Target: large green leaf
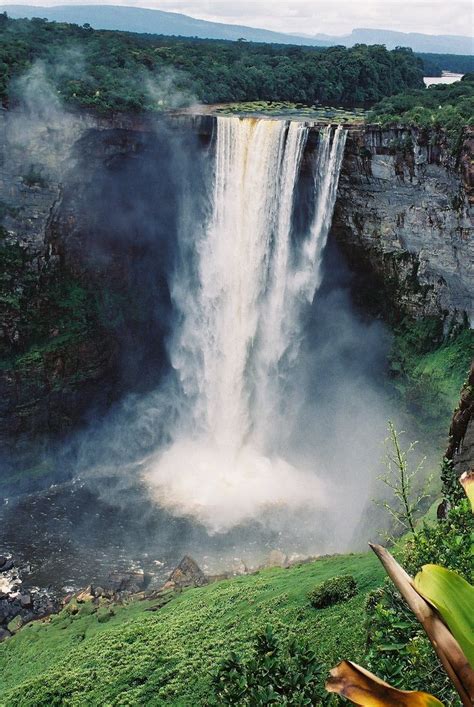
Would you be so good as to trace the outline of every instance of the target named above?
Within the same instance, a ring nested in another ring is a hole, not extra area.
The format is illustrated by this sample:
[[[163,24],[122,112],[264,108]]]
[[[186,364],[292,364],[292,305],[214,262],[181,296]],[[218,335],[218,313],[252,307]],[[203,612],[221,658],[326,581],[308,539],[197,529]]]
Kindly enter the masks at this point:
[[[436,608],[458,642],[471,666],[474,667],[474,587],[456,573],[443,567],[435,565],[425,565],[415,578],[414,582],[415,590]]]

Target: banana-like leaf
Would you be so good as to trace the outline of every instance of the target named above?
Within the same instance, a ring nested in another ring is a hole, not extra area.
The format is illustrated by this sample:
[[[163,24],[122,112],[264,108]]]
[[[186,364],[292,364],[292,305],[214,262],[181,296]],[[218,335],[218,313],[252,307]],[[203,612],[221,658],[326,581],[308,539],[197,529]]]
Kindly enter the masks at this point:
[[[423,566],[421,571],[416,575],[414,581],[415,590],[436,608],[458,642],[470,664],[474,669],[474,587],[456,573],[441,566],[431,564]]]
[[[463,473],[459,480],[471,504],[472,509],[474,514],[474,469]]]
[[[380,546],[368,543],[382,563],[385,569],[406,602],[423,627],[446,672],[456,688],[458,692],[464,707],[474,707],[474,671],[459,644],[440,616],[431,606],[415,589],[413,580],[386,549]]]
[[[441,702],[429,693],[398,690],[355,663],[348,661],[343,661],[330,671],[330,676],[326,683],[326,690],[333,692],[345,697],[354,703],[366,707],[443,707]]]

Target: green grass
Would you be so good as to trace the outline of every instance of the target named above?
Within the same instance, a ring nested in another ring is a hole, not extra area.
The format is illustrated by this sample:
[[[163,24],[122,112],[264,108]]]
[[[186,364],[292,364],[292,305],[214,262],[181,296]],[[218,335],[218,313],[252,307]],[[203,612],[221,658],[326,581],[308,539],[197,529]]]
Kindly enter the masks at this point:
[[[390,359],[390,365],[393,387],[417,437],[441,454],[446,447],[447,433],[453,412],[459,402],[461,388],[466,379],[474,351],[474,331],[466,327],[444,339],[439,321],[429,318],[415,322],[406,320],[396,329]]]
[[[0,645],[0,673],[2,677],[1,705],[7,707],[18,705],[201,705],[214,703],[210,679],[221,659],[234,649],[245,655],[256,632],[270,623],[282,637],[290,633],[308,641],[326,669],[344,657],[363,661],[365,639],[363,606],[366,593],[382,583],[383,571],[373,554],[359,554],[326,558],[288,569],[272,569],[184,592],[157,612],[148,612],[150,601],[135,601],[124,607],[116,607],[114,616],[104,616],[105,609],[91,614],[91,605],[84,605],[78,615],[72,617],[66,610],[49,622],[29,624],[13,638]],[[345,573],[352,573],[358,582],[358,594],[345,603],[318,610],[311,608],[307,594],[320,581]]]
[[[435,351],[427,353],[418,361],[413,370],[413,376],[428,377],[438,390],[449,402],[451,407],[455,407],[459,400],[460,388],[464,381],[474,352],[474,330],[466,329],[451,341],[446,342]]]

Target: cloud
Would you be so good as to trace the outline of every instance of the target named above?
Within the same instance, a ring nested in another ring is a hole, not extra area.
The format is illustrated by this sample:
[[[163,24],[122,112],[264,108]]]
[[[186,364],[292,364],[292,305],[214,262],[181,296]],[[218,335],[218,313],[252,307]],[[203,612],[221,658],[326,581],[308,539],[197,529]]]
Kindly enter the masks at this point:
[[[159,0],[149,5],[159,9],[182,12],[206,19],[258,26],[279,31],[312,34],[320,33],[343,34],[357,27],[369,27],[436,34],[466,34],[466,29],[472,21],[473,12],[470,0],[456,0],[448,5],[442,0],[367,0],[363,3],[352,0],[336,0],[332,3],[310,0],[244,0],[238,3],[221,0]]]
[[[115,0],[109,4],[128,6],[143,7],[187,14],[199,19],[271,29],[276,31],[309,34],[326,33],[343,35],[358,27],[379,28],[408,32],[417,32],[431,34],[455,34],[466,35],[473,22],[473,8],[471,0],[453,0],[448,4],[443,0],[335,0],[331,3],[319,0],[241,0],[237,3],[232,0]],[[31,4],[43,5],[66,4],[77,4],[82,0],[60,0],[56,3],[45,0],[26,0]],[[104,4],[104,0],[85,0],[90,4]]]

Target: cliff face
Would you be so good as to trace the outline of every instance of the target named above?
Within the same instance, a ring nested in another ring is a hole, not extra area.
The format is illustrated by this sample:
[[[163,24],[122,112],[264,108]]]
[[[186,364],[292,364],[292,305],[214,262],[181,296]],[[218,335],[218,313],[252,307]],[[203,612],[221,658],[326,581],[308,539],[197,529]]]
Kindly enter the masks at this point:
[[[54,212],[60,206],[65,172],[71,166],[70,148],[87,126],[88,119],[75,119],[62,123],[62,116],[53,116],[48,127],[26,115],[11,117],[4,111],[0,116],[0,258],[2,274],[0,282],[0,445],[5,449],[5,444],[39,432],[68,432],[97,401],[101,388],[111,373],[116,348],[113,341],[100,336],[100,327],[94,329],[80,324],[79,303],[74,301],[74,291],[80,294],[79,282],[75,282],[59,266],[59,261],[52,253],[48,238]]]
[[[64,432],[81,424],[90,409],[101,410],[127,390],[153,386],[166,362],[165,343],[171,306],[166,278],[173,266],[176,231],[180,226],[177,205],[180,199],[192,204],[193,214],[199,213],[208,166],[207,149],[215,122],[212,116],[177,116],[154,124],[125,120],[111,123],[78,117],[36,133],[30,124],[22,139],[7,115],[1,115],[2,155],[0,170],[0,208],[3,226],[0,253],[8,271],[0,301],[2,326],[0,332],[0,442],[37,432]],[[356,295],[369,310],[394,322],[400,316],[435,316],[447,323],[462,320],[472,310],[474,286],[474,256],[469,199],[472,195],[471,155],[472,136],[466,136],[457,165],[437,136],[424,136],[415,131],[383,131],[371,128],[349,130],[332,231],[353,269]],[[191,195],[180,177],[183,173],[193,186]]]
[[[155,386],[166,362],[164,342],[167,335],[170,303],[167,280],[172,267],[179,217],[179,203],[186,197],[197,208],[206,169],[204,147],[208,142],[213,127],[206,119],[188,118],[184,127],[180,119],[167,123],[112,122],[94,121],[90,118],[71,118],[64,129],[43,129],[27,117],[11,120],[3,113],[0,124],[3,133],[0,178],[1,239],[0,254],[5,275],[0,284],[0,445],[29,439],[36,433],[66,434],[91,416],[99,414],[125,392]],[[185,173],[194,185],[192,198],[185,193],[180,174]]]
[[[353,130],[349,132],[334,218],[333,231],[356,276],[354,291],[362,303],[393,322],[405,315],[441,317],[447,324],[474,316],[474,246],[472,212],[472,134],[466,134],[460,150],[460,165],[456,161],[442,137],[436,133],[425,134],[416,129],[384,130],[369,126],[363,130]]]

